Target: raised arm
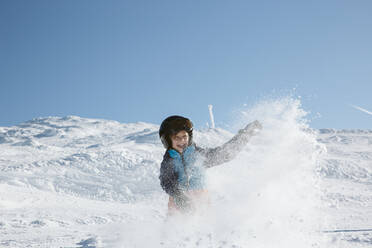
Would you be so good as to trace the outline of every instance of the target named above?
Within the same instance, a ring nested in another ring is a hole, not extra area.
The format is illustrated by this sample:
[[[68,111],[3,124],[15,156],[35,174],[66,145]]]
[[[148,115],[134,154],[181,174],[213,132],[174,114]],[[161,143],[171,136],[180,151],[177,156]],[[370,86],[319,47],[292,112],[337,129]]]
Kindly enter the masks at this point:
[[[215,148],[211,148],[205,149],[197,147],[198,150],[204,155],[206,159],[204,165],[209,168],[215,166],[228,162],[235,158],[237,155],[244,147],[249,141],[251,137],[255,135],[262,129],[262,125],[258,121],[254,121],[246,126],[246,127],[242,129],[230,140],[221,146]]]

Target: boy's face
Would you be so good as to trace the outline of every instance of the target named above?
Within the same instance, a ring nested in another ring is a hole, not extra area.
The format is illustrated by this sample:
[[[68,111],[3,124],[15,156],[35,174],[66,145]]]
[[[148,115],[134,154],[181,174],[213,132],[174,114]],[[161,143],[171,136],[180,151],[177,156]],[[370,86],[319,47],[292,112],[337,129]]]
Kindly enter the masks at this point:
[[[180,153],[182,153],[184,149],[188,146],[189,140],[189,135],[186,131],[182,130],[176,134],[171,136],[172,146],[172,148],[176,150]]]

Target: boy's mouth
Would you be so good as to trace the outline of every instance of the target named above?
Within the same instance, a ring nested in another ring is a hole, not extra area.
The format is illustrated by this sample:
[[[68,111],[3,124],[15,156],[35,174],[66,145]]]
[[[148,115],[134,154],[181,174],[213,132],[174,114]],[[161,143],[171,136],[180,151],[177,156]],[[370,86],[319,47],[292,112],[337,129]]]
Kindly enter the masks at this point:
[[[178,148],[181,150],[185,149],[187,146],[186,144],[182,145],[177,145],[177,149]]]

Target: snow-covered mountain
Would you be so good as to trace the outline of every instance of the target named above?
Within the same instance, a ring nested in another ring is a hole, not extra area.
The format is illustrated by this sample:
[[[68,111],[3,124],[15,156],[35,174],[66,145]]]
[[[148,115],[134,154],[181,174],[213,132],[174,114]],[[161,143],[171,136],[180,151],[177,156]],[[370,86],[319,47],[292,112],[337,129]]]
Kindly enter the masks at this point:
[[[277,107],[275,114],[267,113],[262,120],[264,129],[235,160],[224,165],[210,169],[208,179],[213,208],[208,216],[191,220],[181,232],[169,234],[169,228],[176,229],[190,220],[178,220],[174,223],[167,223],[167,197],[160,187],[158,178],[160,164],[164,150],[158,138],[158,125],[140,122],[127,124],[106,120],[81,118],[76,116],[39,118],[11,127],[0,127],[0,247],[260,247],[316,247],[370,247],[372,243],[372,232],[366,229],[372,229],[372,130],[335,130],[331,129],[311,130],[301,121],[302,115],[298,105],[292,103]],[[195,130],[195,143],[205,147],[215,147],[227,141],[234,134],[221,129]],[[250,118],[255,119],[255,111],[250,111]]]

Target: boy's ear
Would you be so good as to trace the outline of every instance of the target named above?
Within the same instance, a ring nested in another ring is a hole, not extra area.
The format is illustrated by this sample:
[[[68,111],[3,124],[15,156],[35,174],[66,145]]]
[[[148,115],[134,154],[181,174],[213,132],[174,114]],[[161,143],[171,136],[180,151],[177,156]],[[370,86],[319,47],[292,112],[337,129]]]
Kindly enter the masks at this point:
[[[166,135],[162,135],[161,137],[161,141],[164,147],[164,148],[168,149],[169,148],[171,144],[170,145],[166,137],[164,136]]]

